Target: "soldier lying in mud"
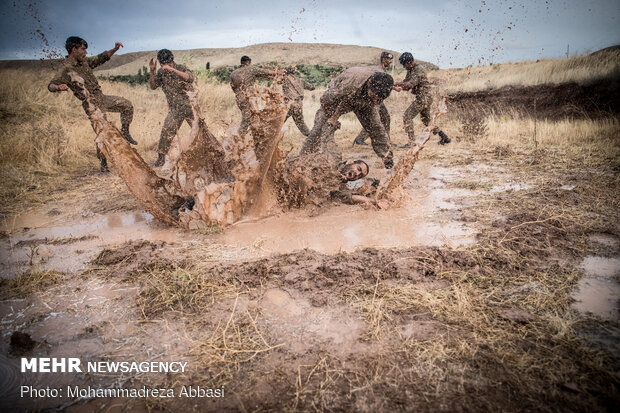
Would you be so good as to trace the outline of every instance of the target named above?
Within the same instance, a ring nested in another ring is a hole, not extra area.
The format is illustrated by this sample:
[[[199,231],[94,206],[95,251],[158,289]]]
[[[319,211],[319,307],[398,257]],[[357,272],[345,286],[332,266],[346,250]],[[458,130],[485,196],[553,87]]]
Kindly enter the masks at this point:
[[[374,196],[380,181],[367,177],[369,170],[368,164],[362,160],[350,160],[342,161],[330,154],[298,156],[279,160],[273,169],[273,179],[277,192],[278,204],[286,209],[303,207],[309,205],[319,206],[330,200],[350,204],[364,204],[384,208],[388,205],[384,202],[377,202]]]

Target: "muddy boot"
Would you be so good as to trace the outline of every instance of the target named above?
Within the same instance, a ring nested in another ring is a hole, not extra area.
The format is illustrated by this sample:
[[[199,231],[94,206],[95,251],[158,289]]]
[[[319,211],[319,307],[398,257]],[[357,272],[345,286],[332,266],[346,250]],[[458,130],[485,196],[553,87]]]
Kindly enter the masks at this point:
[[[103,173],[109,173],[110,171],[107,164],[107,160],[105,157],[101,157],[100,160],[100,172]]]
[[[138,143],[138,142],[134,140],[131,136],[129,132],[129,126],[123,126],[122,129],[122,133],[124,137],[129,143],[133,145],[137,145]]]
[[[443,145],[448,144],[452,141],[451,140],[443,131],[439,131],[438,134],[439,135],[441,139],[439,140],[438,144]]]
[[[352,147],[353,146],[357,144],[358,145],[364,146],[368,146],[368,143],[367,143],[359,136],[354,139]]]
[[[163,165],[164,164],[165,156],[159,152],[157,160],[151,165],[154,167],[159,167]]]

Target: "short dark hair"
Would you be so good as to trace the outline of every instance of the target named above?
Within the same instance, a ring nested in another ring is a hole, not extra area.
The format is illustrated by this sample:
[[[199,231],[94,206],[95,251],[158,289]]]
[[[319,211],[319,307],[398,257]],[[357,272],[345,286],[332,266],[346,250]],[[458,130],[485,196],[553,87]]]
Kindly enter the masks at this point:
[[[369,166],[365,161],[361,160],[357,159],[359,160],[355,160],[351,163],[356,164],[364,164],[366,167],[367,171],[366,175],[368,174],[370,170]]]
[[[399,58],[399,62],[403,65],[410,63],[414,61],[413,55],[409,52],[404,52]]]
[[[160,63],[165,64],[173,62],[174,58],[173,54],[170,50],[166,49],[160,49],[157,54],[157,58]]]
[[[242,56],[240,60],[241,64],[245,63],[246,62],[251,62],[251,58],[249,56],[243,55],[245,56]]]
[[[384,72],[376,72],[370,79],[370,83],[369,88],[382,99],[386,99],[390,95],[394,82],[392,76]]]
[[[73,49],[73,48],[78,47],[84,46],[84,47],[88,48],[88,46],[87,42],[83,39],[77,36],[71,36],[66,39],[65,45],[66,51],[70,54]]]

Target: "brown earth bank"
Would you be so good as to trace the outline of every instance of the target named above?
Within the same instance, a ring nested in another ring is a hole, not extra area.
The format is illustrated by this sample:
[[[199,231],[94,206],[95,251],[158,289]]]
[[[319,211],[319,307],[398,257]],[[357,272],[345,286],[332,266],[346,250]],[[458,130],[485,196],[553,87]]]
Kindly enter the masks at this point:
[[[554,85],[549,84],[519,87],[515,86],[508,86],[488,91],[466,92],[449,95],[447,102],[450,110],[466,115],[475,115],[479,116],[500,115],[534,117],[538,119],[558,120],[567,118],[572,119],[596,119],[608,117],[617,117],[620,113],[620,75],[608,79],[598,80],[586,85],[582,85],[572,82]]]

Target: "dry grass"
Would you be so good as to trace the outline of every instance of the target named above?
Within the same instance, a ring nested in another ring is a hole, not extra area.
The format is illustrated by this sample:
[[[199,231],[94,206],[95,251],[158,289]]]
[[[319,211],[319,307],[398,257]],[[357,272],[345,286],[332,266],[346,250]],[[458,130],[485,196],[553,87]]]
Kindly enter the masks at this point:
[[[36,269],[32,269],[28,271],[20,274],[14,278],[7,280],[2,280],[0,283],[1,287],[0,300],[3,300],[11,298],[24,298],[34,293],[42,291],[58,283],[65,276],[61,273],[53,270],[47,270],[43,271]]]
[[[614,49],[590,55],[572,57],[568,59],[546,59],[538,61],[528,61],[487,66],[470,67],[462,69],[452,69],[429,72],[429,77],[442,86],[448,93],[477,91],[495,89],[510,85],[517,86],[529,86],[548,83],[557,84],[568,82],[576,82],[582,84],[588,84],[597,80],[620,75],[620,49]]]

